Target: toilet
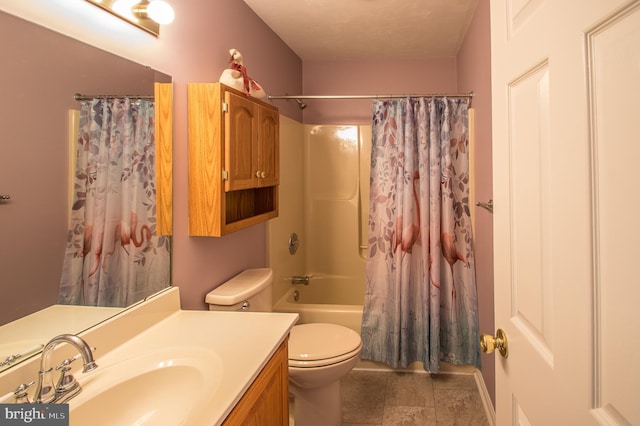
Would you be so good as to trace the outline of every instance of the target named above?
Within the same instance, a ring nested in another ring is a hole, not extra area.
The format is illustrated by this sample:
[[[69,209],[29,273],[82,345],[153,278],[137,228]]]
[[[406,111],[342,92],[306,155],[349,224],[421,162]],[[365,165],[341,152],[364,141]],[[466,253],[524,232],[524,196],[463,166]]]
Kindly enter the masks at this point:
[[[295,324],[290,333],[288,347],[289,392],[293,397],[293,417],[295,426],[340,426],[342,421],[342,411],[340,395],[340,379],[353,369],[359,358],[362,346],[361,339],[358,333],[346,327],[334,324],[319,323]],[[269,312],[272,306],[272,287],[273,273],[271,268],[247,269],[207,294],[205,300],[211,310]]]

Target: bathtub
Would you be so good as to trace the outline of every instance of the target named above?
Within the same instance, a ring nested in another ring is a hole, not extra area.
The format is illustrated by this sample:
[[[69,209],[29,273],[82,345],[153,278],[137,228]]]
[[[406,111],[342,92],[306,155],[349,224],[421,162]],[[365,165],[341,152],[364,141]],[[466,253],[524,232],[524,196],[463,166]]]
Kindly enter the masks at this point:
[[[273,310],[277,312],[294,312],[300,315],[298,324],[323,322],[341,325],[352,329],[360,335],[363,309],[363,296],[356,293],[363,294],[363,285],[352,285],[348,281],[339,279],[311,279],[309,285],[292,285],[286,294],[275,303]],[[355,291],[345,291],[346,287]]]
[[[323,322],[341,325],[352,329],[361,335],[361,324],[363,311],[364,283],[360,285],[347,279],[313,277],[308,285],[292,285],[288,292],[274,304],[273,311],[289,313],[294,312],[299,314],[298,324]],[[425,373],[421,362],[414,362],[406,368],[398,368],[394,369],[385,364],[369,360],[360,359],[355,369],[390,371],[407,371]],[[477,370],[472,366],[458,366],[443,362],[441,368],[442,373],[475,374]],[[296,302],[295,298],[296,291],[298,295]]]

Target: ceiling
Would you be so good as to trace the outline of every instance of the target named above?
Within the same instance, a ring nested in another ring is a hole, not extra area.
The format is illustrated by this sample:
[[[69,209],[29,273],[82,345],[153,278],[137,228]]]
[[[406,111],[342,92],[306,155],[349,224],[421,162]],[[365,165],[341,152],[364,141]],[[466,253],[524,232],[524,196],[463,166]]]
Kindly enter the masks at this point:
[[[407,58],[448,57],[456,55],[475,11],[478,0],[243,0],[303,61],[375,58]]]

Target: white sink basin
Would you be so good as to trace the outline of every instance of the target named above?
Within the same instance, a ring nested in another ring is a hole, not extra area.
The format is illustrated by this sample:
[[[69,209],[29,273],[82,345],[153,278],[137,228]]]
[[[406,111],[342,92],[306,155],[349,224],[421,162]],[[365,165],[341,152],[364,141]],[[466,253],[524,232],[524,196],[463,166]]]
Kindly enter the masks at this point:
[[[188,310],[180,309],[179,287],[175,286],[82,333],[82,338],[92,347],[98,368],[88,373],[81,373],[80,359],[72,365],[72,372],[82,387],[82,392],[69,401],[70,426],[102,425],[117,426],[142,425],[161,425],[216,426],[222,424],[297,321],[298,314],[255,312],[244,313]],[[0,403],[15,403],[14,391],[18,385],[36,379],[41,359],[33,356],[19,364],[0,372]],[[62,359],[77,355],[77,351],[67,345],[61,345],[53,350],[52,366],[56,366]],[[51,333],[45,341],[56,335]]]
[[[215,352],[198,348],[168,348],[140,355],[109,365],[102,365],[97,358],[98,368],[90,373],[75,375],[82,387],[82,392],[69,402],[71,425],[172,425],[187,425],[204,424],[207,417],[206,402],[219,386],[222,373],[221,362]]]

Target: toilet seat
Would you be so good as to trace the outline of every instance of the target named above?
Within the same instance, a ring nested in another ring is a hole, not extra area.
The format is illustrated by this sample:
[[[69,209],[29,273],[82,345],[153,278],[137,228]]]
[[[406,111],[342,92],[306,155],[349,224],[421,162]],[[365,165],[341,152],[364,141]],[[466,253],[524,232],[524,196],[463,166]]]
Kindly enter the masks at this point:
[[[354,331],[346,327],[334,324],[318,323],[295,325],[291,331],[289,341],[289,367],[310,368],[331,365],[357,356],[361,350],[362,345],[360,336]]]

